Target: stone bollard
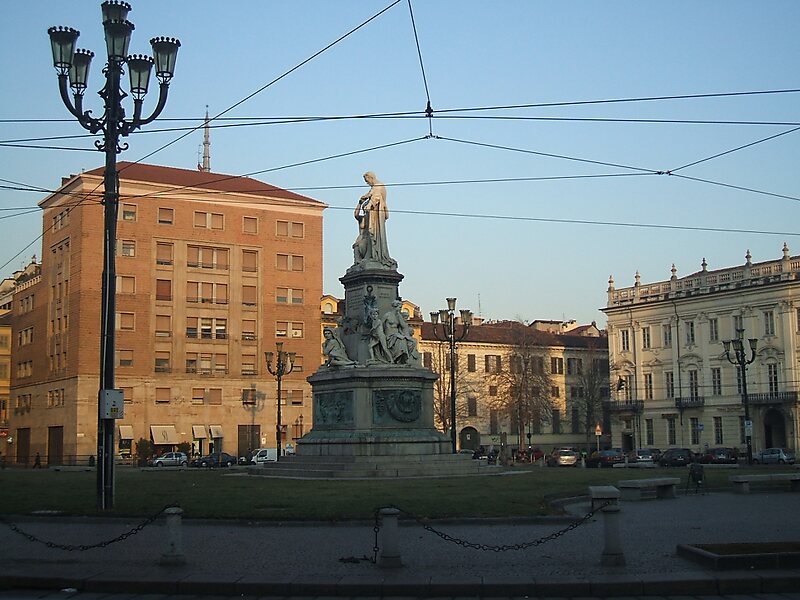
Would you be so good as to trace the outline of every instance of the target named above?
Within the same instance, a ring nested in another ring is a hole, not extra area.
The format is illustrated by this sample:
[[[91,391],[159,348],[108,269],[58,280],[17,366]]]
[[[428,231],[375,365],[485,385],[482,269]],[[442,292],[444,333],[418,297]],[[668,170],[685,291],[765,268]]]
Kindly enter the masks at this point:
[[[186,564],[186,559],[182,549],[182,541],[181,522],[183,511],[180,507],[169,507],[164,512],[166,520],[167,538],[167,544],[165,550],[161,555],[159,562],[160,565],[166,565],[170,566]]]
[[[617,504],[609,504],[601,509],[604,521],[604,548],[601,557],[601,565],[606,566],[625,566],[625,559],[621,543],[620,528],[620,506]]]
[[[381,508],[379,512],[381,525],[379,533],[379,553],[377,565],[382,568],[395,568],[402,567],[402,561],[399,548],[398,531],[398,516],[401,512],[395,508]]]

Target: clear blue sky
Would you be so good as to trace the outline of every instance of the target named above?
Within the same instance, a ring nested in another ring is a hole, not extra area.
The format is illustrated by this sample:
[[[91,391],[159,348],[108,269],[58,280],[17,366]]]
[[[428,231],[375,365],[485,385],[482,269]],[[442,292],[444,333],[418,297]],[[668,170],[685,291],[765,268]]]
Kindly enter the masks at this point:
[[[800,2],[683,1],[653,2],[411,1],[434,117],[433,138],[290,168],[284,166],[427,136],[430,123],[422,118],[345,120],[259,125],[241,119],[312,116],[345,116],[424,111],[427,99],[407,0],[401,0],[380,16],[274,84],[268,84],[391,4],[388,0],[260,2],[195,0],[138,0],[128,18],[136,25],[130,52],[150,54],[148,39],[159,34],[178,37],[182,44],[166,110],[159,121],[132,137],[120,160],[139,160],[184,134],[164,129],[197,125],[208,104],[212,116],[228,111],[219,125],[250,124],[212,130],[212,171],[248,175],[325,201],[324,291],[341,296],[339,278],[352,261],[351,244],[357,232],[351,209],[365,189],[360,174],[371,169],[387,184],[424,183],[389,187],[388,245],[405,278],[399,291],[427,312],[444,306],[447,295],[486,318],[573,319],[603,325],[608,275],[613,274],[618,287],[631,286],[637,269],[645,282],[668,279],[673,262],[681,276],[697,271],[704,256],[711,269],[741,264],[748,248],[756,261],[779,258],[785,240],[793,254],[800,254],[800,130],[682,169],[686,165],[800,126],[800,93],[453,112],[449,109],[667,96],[800,89]],[[81,31],[79,46],[96,52],[85,103],[99,113],[103,44],[99,1],[8,2],[0,29],[0,218],[0,276],[5,277],[41,251],[38,241],[15,258],[41,231],[41,213],[17,209],[34,209],[45,193],[14,188],[53,190],[63,176],[103,165],[89,138],[49,139],[85,133],[61,104],[46,31],[50,25],[69,25]],[[203,131],[197,131],[146,158],[147,163],[195,169]],[[577,119],[639,119],[716,121],[710,124],[622,122]],[[567,179],[452,184],[436,182],[556,177]],[[740,190],[683,178],[677,174],[777,195]],[[694,231],[680,226],[769,233]],[[679,229],[617,226],[609,223],[673,226]],[[158,92],[154,84],[145,109],[152,107]],[[725,124],[721,120],[784,124]],[[646,174],[672,169],[676,176]]]

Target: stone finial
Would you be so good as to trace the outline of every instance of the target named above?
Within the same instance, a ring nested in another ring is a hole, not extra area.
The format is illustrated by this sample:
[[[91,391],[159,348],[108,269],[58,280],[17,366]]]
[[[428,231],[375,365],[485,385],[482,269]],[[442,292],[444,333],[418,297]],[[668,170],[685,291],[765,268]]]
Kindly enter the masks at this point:
[[[752,264],[751,260],[752,256],[749,249],[748,249],[745,256],[746,260],[746,264],[747,266],[751,266]]]
[[[783,253],[783,259],[787,261],[790,257],[790,253],[788,245],[785,241],[782,249]]]
[[[701,267],[702,267],[702,271],[707,271],[707,262],[705,258],[705,256],[702,260]]]
[[[613,275],[610,275],[608,281],[608,286],[609,284],[608,291],[613,291],[615,288],[614,284],[614,280]]]
[[[640,286],[640,281],[641,277],[639,272],[638,269],[635,273],[635,286]]]
[[[674,263],[673,262],[671,269],[671,279],[675,280],[676,278],[677,280],[677,269]]]

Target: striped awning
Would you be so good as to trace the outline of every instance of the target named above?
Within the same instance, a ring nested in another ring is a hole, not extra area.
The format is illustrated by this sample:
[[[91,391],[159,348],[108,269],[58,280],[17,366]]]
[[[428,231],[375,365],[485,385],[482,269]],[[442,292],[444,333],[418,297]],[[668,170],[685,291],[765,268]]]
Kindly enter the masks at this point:
[[[122,440],[129,440],[134,439],[133,426],[129,425],[119,425],[119,438]]]
[[[204,425],[192,425],[193,439],[207,439],[206,429]]]
[[[218,425],[211,425],[209,426],[211,438],[215,439],[224,437],[223,432],[222,426]]]
[[[164,425],[160,426],[151,426],[151,436],[154,444],[159,445],[177,445],[180,441],[174,425]]]

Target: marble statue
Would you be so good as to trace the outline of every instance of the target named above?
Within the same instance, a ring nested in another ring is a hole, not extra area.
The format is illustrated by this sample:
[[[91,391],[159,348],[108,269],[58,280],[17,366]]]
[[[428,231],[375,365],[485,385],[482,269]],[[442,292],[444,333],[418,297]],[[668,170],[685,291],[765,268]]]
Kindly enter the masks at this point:
[[[345,347],[334,328],[325,326],[323,334],[325,339],[322,346],[323,353],[326,357],[325,366],[330,367],[355,366],[357,363],[349,358]]]
[[[366,183],[370,185],[370,190],[360,197],[355,209],[354,215],[359,225],[359,235],[353,245],[354,253],[354,259],[356,264],[366,261],[372,261],[388,268],[397,268],[397,263],[389,254],[386,230],[386,221],[389,215],[386,200],[386,189],[373,172],[367,172],[363,176]]]
[[[387,341],[382,320],[381,320],[378,309],[374,308],[369,313],[370,320],[367,324],[369,330],[368,339],[369,361],[373,363],[393,363],[392,356],[388,348]]]
[[[388,349],[394,364],[419,364],[419,354],[417,350],[417,344],[412,331],[401,311],[402,304],[398,299],[392,302],[391,309],[387,311],[383,318],[384,331]]]

